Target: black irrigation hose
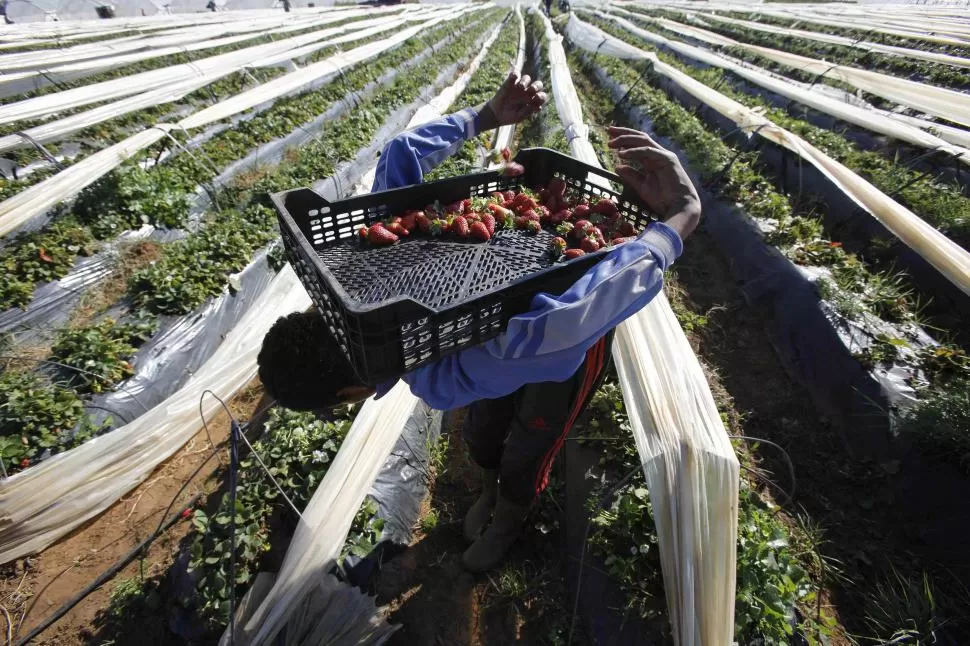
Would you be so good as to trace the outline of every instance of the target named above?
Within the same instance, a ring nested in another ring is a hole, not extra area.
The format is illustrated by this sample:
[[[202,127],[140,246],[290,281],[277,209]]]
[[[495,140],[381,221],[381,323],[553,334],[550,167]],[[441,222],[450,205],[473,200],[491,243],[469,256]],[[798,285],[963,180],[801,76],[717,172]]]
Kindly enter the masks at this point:
[[[15,646],[24,646],[43,632],[70,611],[85,598],[115,576],[118,572],[138,558],[149,545],[160,536],[160,534],[181,519],[184,510],[191,509],[202,495],[197,493],[180,512],[172,516],[161,524],[156,532],[145,539],[109,568],[83,590],[66,602],[40,624],[30,631],[27,635],[16,642]]]

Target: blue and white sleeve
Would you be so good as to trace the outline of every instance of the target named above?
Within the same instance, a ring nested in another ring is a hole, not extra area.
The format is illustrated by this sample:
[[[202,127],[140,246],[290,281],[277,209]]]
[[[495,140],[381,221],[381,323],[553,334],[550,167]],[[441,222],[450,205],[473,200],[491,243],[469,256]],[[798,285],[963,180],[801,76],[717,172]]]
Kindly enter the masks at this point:
[[[476,136],[480,130],[479,114],[473,109],[469,108],[401,133],[385,146],[378,164],[372,192],[392,189],[421,183],[425,175],[457,151],[465,141]]]

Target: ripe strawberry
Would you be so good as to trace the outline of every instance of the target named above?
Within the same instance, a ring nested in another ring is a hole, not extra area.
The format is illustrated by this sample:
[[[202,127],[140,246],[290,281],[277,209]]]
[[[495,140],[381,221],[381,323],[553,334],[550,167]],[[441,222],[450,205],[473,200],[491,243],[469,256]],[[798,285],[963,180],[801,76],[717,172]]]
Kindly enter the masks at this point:
[[[527,211],[535,209],[538,205],[534,199],[524,194],[520,194],[513,202],[513,206],[512,208],[521,214]]]
[[[565,181],[560,178],[553,178],[548,184],[548,191],[551,196],[555,196],[561,198],[565,195],[566,187]]]
[[[611,246],[617,246],[624,243],[634,239],[633,237],[618,237],[611,240]]]
[[[514,191],[510,190],[506,190],[503,195],[504,195],[505,201],[510,202],[514,201],[517,195]]]
[[[549,222],[551,214],[549,209],[545,206],[539,206],[534,210],[540,215],[540,222],[544,223]]]
[[[533,220],[537,222],[541,222],[541,217],[538,208],[530,209],[521,213],[521,216],[529,220]]]
[[[192,511],[190,508],[186,508],[181,512],[180,517],[184,520],[190,518],[192,515]]]
[[[361,242],[366,242],[368,239],[368,227],[364,226],[358,230],[358,234],[360,238]]]
[[[554,225],[558,225],[568,220],[571,216],[571,215],[568,209],[563,209],[559,211],[551,214],[549,218],[550,224]]]
[[[460,216],[455,217],[450,226],[450,231],[459,237],[464,238],[469,235],[469,224],[467,220],[464,216],[458,215]]]
[[[574,227],[572,231],[573,236],[577,239],[587,234],[588,230],[592,228],[592,223],[587,220],[580,220],[574,223]]]
[[[501,204],[506,201],[506,197],[504,193],[497,191],[492,193],[491,198],[493,200],[498,204]]]
[[[415,218],[416,223],[419,230],[424,233],[429,233],[431,226],[431,220],[425,212],[418,212]]]
[[[29,458],[25,457],[21,460],[20,465],[21,468],[26,468],[30,466],[31,462]]]
[[[440,218],[436,218],[431,221],[429,229],[429,233],[433,236],[439,236],[443,233],[448,229],[448,225],[446,221]]]
[[[515,229],[526,229],[527,223],[531,221],[523,216],[518,216],[514,218]]]
[[[504,161],[509,162],[512,158],[512,152],[508,147],[504,147],[501,152],[501,157]]]
[[[491,204],[487,207],[495,218],[497,222],[504,224],[506,220],[512,218],[514,215],[512,211],[504,207],[497,204]]]
[[[587,231],[587,235],[593,237],[601,246],[605,243],[605,239],[602,230],[598,227],[595,226]]]
[[[569,260],[574,259],[585,255],[585,251],[581,249],[573,248],[569,248],[564,253],[564,259]]]
[[[539,222],[535,220],[528,220],[526,224],[526,231],[533,234],[537,234],[541,230],[541,226]]]
[[[472,202],[470,198],[467,198],[461,201],[461,205],[462,213],[466,215],[472,212],[471,206]]]
[[[601,245],[595,238],[591,236],[587,236],[582,238],[580,242],[580,248],[584,251],[588,253],[593,253],[599,250]]]
[[[445,214],[449,214],[462,213],[463,209],[462,202],[460,201],[447,204],[444,209]]]
[[[596,204],[591,207],[590,212],[599,213],[605,216],[610,216],[618,213],[617,205],[612,200],[605,198],[599,200]]]
[[[557,237],[553,239],[550,248],[550,253],[556,258],[560,257],[565,251],[568,245],[565,239],[561,237]]]
[[[562,236],[568,236],[574,229],[574,225],[570,222],[563,222],[556,227],[556,231]]]
[[[590,211],[590,207],[585,204],[579,204],[574,208],[573,212],[575,217],[580,219],[585,218],[589,215]]]
[[[409,235],[408,229],[400,222],[393,222],[384,226],[385,229],[398,236],[405,237]]]
[[[628,221],[623,221],[620,225],[618,230],[621,236],[625,237],[630,236],[636,235],[636,228],[633,223]]]
[[[416,210],[412,210],[406,212],[401,218],[401,224],[410,232],[414,230],[417,226],[417,218],[419,214],[423,216],[423,212]]]
[[[368,241],[373,244],[381,246],[385,246],[390,245],[398,241],[399,237],[379,223],[376,223],[368,229]]]
[[[495,230],[496,226],[496,218],[490,214],[486,213],[481,216],[481,221],[483,225],[484,225],[490,236],[494,235]]]
[[[574,207],[579,206],[589,206],[589,200],[586,196],[582,195],[574,195],[569,200],[570,204]]]
[[[474,222],[470,228],[470,234],[472,237],[482,241],[489,241],[491,234],[485,224],[481,222]]]

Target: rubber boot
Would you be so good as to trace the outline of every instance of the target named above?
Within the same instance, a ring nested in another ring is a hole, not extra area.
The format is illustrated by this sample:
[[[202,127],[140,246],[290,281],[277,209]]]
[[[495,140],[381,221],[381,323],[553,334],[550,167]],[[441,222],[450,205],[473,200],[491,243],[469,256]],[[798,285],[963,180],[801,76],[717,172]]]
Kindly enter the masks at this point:
[[[501,563],[507,552],[519,535],[524,521],[530,509],[529,505],[524,506],[515,504],[500,496],[497,501],[493,520],[482,536],[469,547],[464,553],[462,559],[464,567],[471,572],[478,573],[488,571]]]
[[[498,495],[498,483],[499,471],[495,469],[482,469],[482,490],[480,496],[467,512],[464,520],[463,531],[465,538],[472,543],[478,539],[490,520]]]

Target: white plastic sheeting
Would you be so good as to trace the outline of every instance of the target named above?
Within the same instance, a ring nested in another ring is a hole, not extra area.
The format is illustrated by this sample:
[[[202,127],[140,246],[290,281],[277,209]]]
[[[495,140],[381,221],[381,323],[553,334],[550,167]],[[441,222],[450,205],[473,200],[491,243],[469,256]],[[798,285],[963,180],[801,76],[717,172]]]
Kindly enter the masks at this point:
[[[888,45],[866,41],[861,41],[842,36],[812,31],[785,28],[774,25],[765,25],[757,22],[735,19],[710,13],[704,13],[705,18],[768,33],[811,40],[839,45],[912,59],[961,67],[970,67],[970,59],[957,56],[909,48]]]
[[[734,122],[741,130],[764,138],[791,151],[814,166],[857,204],[872,215],[903,243],[923,258],[963,292],[970,294],[970,252],[961,248],[911,211],[896,202],[840,163],[832,159],[806,141],[771,122],[758,112],[744,106],[661,61],[653,54],[639,49],[609,35],[605,32],[580,20],[573,14],[567,26],[567,36],[571,42],[586,50],[627,59],[651,61],[654,71],[668,79],[693,97]]]
[[[701,367],[663,292],[642,310],[617,327],[612,353],[649,491],[657,529],[667,604],[676,645],[683,646],[731,644],[733,640],[736,579],[737,523],[740,467]],[[568,108],[559,115],[563,123],[583,124],[580,103],[571,80],[562,47],[547,21],[549,55],[556,105]],[[572,128],[571,153],[588,164],[600,166],[596,153],[585,137],[585,126]]]
[[[772,75],[756,67],[736,62],[715,52],[672,40],[665,37],[640,28],[631,22],[615,15],[596,12],[600,17],[612,20],[633,34],[647,41],[708,65],[727,70],[740,77],[777,94],[863,128],[927,149],[944,151],[958,157],[963,164],[970,165],[970,150],[961,146],[952,145],[940,137],[915,127],[905,124],[872,110],[849,104],[808,88],[802,87],[782,77]],[[613,12],[640,18],[643,14],[637,14],[614,8]]]
[[[726,46],[735,46],[757,54],[775,62],[809,73],[823,76],[847,83],[862,90],[902,105],[917,109],[953,122],[970,126],[970,95],[964,93],[867,70],[834,64],[770,48],[743,43],[700,28],[686,25],[661,18],[652,18],[658,25],[682,35],[715,45]]]
[[[208,361],[176,394],[129,424],[56,456],[0,482],[0,562],[7,562],[41,550],[107,508],[140,483],[160,464],[169,458],[196,433],[200,425],[199,397],[206,388],[220,394],[235,393],[256,375],[256,356],[265,334],[281,312],[303,311],[310,306],[309,298],[293,271],[288,267],[280,272]],[[211,396],[203,402],[204,416],[210,419],[221,407]]]
[[[49,178],[22,191],[0,204],[0,235],[6,235],[28,221],[45,213],[54,205],[71,197],[131,157],[160,140],[171,130],[197,128],[216,122],[326,79],[332,78],[346,68],[369,59],[444,20],[453,18],[456,14],[451,10],[415,26],[401,30],[383,40],[367,44],[344,53],[340,53],[242,93],[187,117],[176,124],[159,124],[92,155]]]
[[[194,78],[208,78],[215,80],[239,70],[256,61],[276,55],[347,32],[360,25],[349,24],[288,38],[198,60],[191,63],[174,65],[129,76],[26,99],[0,106],[0,124],[43,117],[65,110],[126,96],[158,88],[163,84],[179,82]],[[362,28],[373,28],[379,25],[390,26],[411,15],[406,13],[401,16],[388,16],[369,21]],[[355,33],[350,40],[358,38]]]

